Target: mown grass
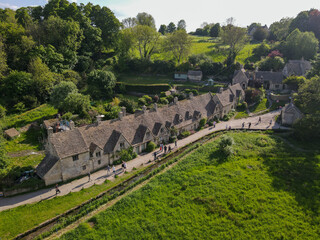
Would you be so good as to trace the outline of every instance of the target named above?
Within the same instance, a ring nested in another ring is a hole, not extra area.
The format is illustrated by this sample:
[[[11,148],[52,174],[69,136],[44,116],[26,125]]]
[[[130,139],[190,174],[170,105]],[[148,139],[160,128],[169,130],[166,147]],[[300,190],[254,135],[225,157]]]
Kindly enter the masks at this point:
[[[218,149],[217,142],[211,142],[202,146],[196,151],[188,156],[171,169],[155,178],[142,188],[122,199],[112,207],[97,215],[62,237],[60,239],[103,239],[107,236],[112,239],[231,239],[320,239],[320,219],[319,215],[320,199],[319,193],[320,183],[320,154],[300,152],[289,147],[276,136],[259,133],[229,133],[235,140],[234,150],[236,154],[227,160]]]
[[[83,189],[78,192],[73,192],[61,197],[59,196],[49,200],[42,201],[37,203],[20,206],[15,208],[0,212],[0,233],[1,239],[10,239],[38,225],[43,222],[52,218],[96,196],[102,192],[107,190],[113,187],[126,179],[130,178],[130,177],[138,172],[142,171],[143,169],[136,170],[122,176],[111,182],[109,181],[100,185],[95,185],[89,188]]]
[[[10,115],[5,117],[0,120],[0,127],[1,125],[4,129],[13,127],[18,128],[22,127],[30,123],[44,119],[48,119],[51,118],[59,112],[53,107],[49,105],[45,104],[42,105],[36,108],[25,112],[21,114],[16,114]]]
[[[268,98],[265,98],[263,99],[258,103],[254,105],[251,107],[249,107],[250,112],[255,113],[257,113],[267,109],[269,105],[269,103],[267,99]]]
[[[244,111],[237,112],[234,118],[235,119],[239,119],[249,117],[249,116],[246,110],[242,110]]]
[[[168,84],[172,79],[173,81],[173,77],[171,78],[170,78],[166,76],[143,76],[128,74],[121,74],[118,79],[117,82],[121,83],[134,84],[143,84],[147,85],[158,84]]]

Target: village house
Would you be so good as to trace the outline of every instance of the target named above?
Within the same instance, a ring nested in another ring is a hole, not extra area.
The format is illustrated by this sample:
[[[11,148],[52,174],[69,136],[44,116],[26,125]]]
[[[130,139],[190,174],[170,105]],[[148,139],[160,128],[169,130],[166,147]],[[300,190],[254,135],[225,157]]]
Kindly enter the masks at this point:
[[[194,96],[191,92],[188,99],[179,102],[176,97],[172,103],[159,109],[156,103],[153,108],[148,109],[144,106],[141,111],[138,111],[134,114],[127,115],[124,106],[117,119],[102,121],[99,118],[97,123],[92,124],[81,127],[74,127],[74,123],[70,124],[70,130],[54,133],[52,127],[48,127],[48,139],[46,145],[46,156],[36,169],[38,175],[45,181],[46,185],[52,184],[86,174],[109,164],[110,165],[119,158],[119,152],[130,147],[138,154],[144,151],[150,141],[157,143],[168,142],[173,128],[179,133],[185,131],[196,130],[202,117],[210,120],[215,117],[222,118],[244,98],[244,92],[239,83],[219,92],[214,96],[210,93],[198,96]]]
[[[175,72],[174,75],[174,80],[178,80],[187,81],[188,79],[188,73],[180,72]]]
[[[299,60],[289,60],[288,64],[287,62],[282,72],[285,77],[286,78],[290,76],[305,76],[306,74],[312,67],[310,62],[303,59]]]
[[[286,86],[287,85],[283,84],[283,79],[284,80],[282,72],[264,71],[258,71],[256,72],[255,73],[255,81],[259,82],[267,90],[272,90],[276,91],[278,90],[282,90],[286,89]]]
[[[193,81],[201,81],[203,76],[202,71],[195,71],[189,70],[188,73],[188,80]]]
[[[236,70],[234,73],[234,75],[232,81],[232,85],[234,85],[238,83],[239,83],[241,87],[245,90],[248,86],[249,82],[249,77],[248,77],[246,72],[242,67],[240,70]]]
[[[303,114],[292,102],[287,104],[282,108],[281,115],[281,121],[282,125],[288,125],[292,126],[295,122],[302,118]]]

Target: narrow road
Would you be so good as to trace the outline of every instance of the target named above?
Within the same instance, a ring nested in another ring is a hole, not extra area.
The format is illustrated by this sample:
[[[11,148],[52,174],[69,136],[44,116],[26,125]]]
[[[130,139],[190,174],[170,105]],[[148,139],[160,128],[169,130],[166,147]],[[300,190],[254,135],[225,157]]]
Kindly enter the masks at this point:
[[[275,123],[275,117],[280,114],[280,110],[279,110],[262,115],[250,117],[243,119],[231,120],[227,122],[221,122],[217,124],[215,128],[209,127],[195,133],[184,139],[178,141],[178,148],[189,144],[213,132],[226,129],[230,126],[233,129],[243,129],[241,124],[245,121],[245,125],[244,129],[248,129],[248,123],[251,122],[251,129],[265,130],[272,129],[288,129]],[[15,196],[6,198],[0,198],[0,211],[6,210],[12,208],[22,205],[38,202],[42,200],[50,199],[56,196],[54,187],[53,189],[43,189],[33,192]],[[107,179],[111,181],[115,179],[111,169],[110,173],[105,169],[103,169],[91,174],[91,181],[89,181],[87,176],[59,186],[61,193],[57,194],[60,196],[68,194],[70,192],[75,192],[79,191],[83,188],[88,188],[95,184],[102,184]],[[153,153],[149,153],[144,155],[139,155],[137,158],[127,162],[127,171],[130,172],[134,168],[138,168],[154,159]],[[121,170],[121,165],[115,166],[117,172]],[[260,116],[262,120],[261,123],[257,123]],[[175,149],[174,144],[170,144],[171,148]],[[270,124],[270,119],[273,122]],[[155,150],[159,152],[159,149]]]

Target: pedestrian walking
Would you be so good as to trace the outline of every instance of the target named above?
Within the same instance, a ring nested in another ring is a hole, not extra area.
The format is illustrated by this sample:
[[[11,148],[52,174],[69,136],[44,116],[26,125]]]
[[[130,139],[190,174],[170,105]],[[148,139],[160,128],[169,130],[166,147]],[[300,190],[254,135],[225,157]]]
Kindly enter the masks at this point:
[[[127,164],[128,163],[124,162],[124,169],[127,169]]]
[[[258,123],[261,123],[261,117],[259,117]]]
[[[175,140],[175,147],[177,147],[177,140]]]
[[[250,130],[251,124],[251,122],[248,123],[248,127]]]
[[[230,125],[228,130],[230,131],[231,130],[231,126]]]
[[[245,124],[245,122],[242,123],[242,128],[244,128]]]
[[[109,174],[110,171],[110,167],[111,166],[107,165],[107,170]]]
[[[89,171],[88,176],[88,182],[92,181],[91,180],[91,175]]]
[[[169,154],[171,151],[172,150],[170,145],[169,144],[168,150]]]
[[[160,150],[161,152],[163,148],[163,144],[160,144]]]
[[[272,123],[272,118],[270,121],[270,126]]]
[[[215,129],[216,125],[216,121],[213,122],[213,126]]]
[[[114,164],[112,168],[113,170],[114,175],[116,172],[116,168],[115,170]]]
[[[166,155],[167,150],[167,146],[164,146],[164,152]]]
[[[154,152],[154,160],[158,159],[157,158],[157,152]]]
[[[57,183],[55,187],[56,192],[56,196],[58,193],[62,193],[61,192],[58,187],[58,185]]]

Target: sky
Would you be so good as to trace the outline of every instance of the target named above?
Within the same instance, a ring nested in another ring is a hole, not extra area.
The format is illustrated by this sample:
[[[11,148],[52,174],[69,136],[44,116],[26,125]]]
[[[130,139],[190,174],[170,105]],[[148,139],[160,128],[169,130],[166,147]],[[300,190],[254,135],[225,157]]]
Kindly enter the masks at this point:
[[[235,24],[244,27],[256,22],[269,25],[275,21],[279,21],[282,17],[295,17],[300,11],[307,10],[314,8],[320,9],[320,0],[266,0],[262,1],[256,0],[191,0],[112,0],[68,0],[71,2],[83,3],[85,4],[89,2],[110,8],[115,14],[117,18],[121,20],[127,17],[134,17],[140,12],[146,12],[152,15],[155,19],[157,28],[162,24],[168,25],[170,21],[176,23],[183,18],[187,22],[187,31],[195,31],[196,28],[200,27],[203,22],[214,23],[225,23],[227,18],[232,17],[236,20]],[[0,0],[0,8],[9,8],[16,9],[20,7],[33,6],[41,5],[42,6],[46,4],[47,0]]]

